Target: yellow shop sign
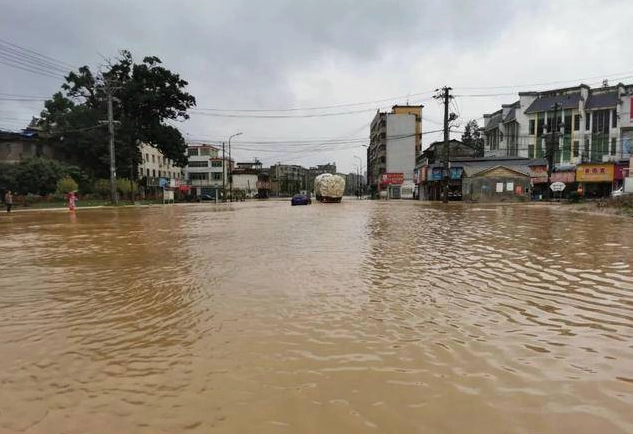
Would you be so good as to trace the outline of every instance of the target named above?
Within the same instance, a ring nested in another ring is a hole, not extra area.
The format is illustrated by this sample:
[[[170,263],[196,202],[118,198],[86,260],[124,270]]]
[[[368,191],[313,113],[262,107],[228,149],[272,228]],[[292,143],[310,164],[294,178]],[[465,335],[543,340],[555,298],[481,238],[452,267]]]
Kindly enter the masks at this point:
[[[576,171],[576,182],[612,182],[614,178],[614,166],[611,162],[607,164],[590,164],[577,166]]]

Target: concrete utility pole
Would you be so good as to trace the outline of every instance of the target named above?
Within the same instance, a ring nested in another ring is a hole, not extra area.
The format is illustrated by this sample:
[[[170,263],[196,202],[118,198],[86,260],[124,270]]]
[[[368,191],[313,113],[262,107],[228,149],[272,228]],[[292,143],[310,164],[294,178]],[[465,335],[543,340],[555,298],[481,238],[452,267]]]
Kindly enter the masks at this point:
[[[230,200],[232,203],[233,199],[233,190],[232,186],[233,184],[232,179],[231,150],[231,139],[242,134],[242,131],[237,133],[230,136],[228,141],[229,153],[229,173],[228,171],[229,182]]]
[[[361,178],[363,166],[361,157],[354,155],[354,158],[356,158],[359,160],[359,164],[357,172],[356,188],[357,188],[356,194],[359,201],[362,197],[361,188]]]
[[[106,85],[107,95],[108,126],[109,132],[109,142],[110,164],[110,176],[111,198],[111,202],[118,205],[118,198],[116,186],[116,175],[115,152],[114,130],[113,107],[113,101],[111,88],[109,84]]]
[[[547,200],[551,200],[552,192],[550,187],[551,183],[551,175],[553,170],[554,160],[555,154],[558,147],[558,143],[559,133],[558,129],[559,127],[557,120],[557,112],[560,107],[560,103],[556,103],[552,106],[553,110],[553,119],[552,124],[550,127],[550,133],[547,137],[547,187],[546,196]]]
[[[226,200],[226,180],[225,180],[227,172],[226,167],[225,148],[225,144],[226,143],[222,142],[222,167],[223,171],[222,176],[222,191],[223,195],[222,200],[224,203]]]
[[[453,97],[449,94],[452,88],[448,87],[442,87],[442,93],[435,96],[435,98],[442,98],[444,106],[444,154],[443,177],[443,184],[442,199],[443,203],[448,203],[448,195],[450,179],[449,164],[450,153],[449,138],[449,111],[448,113],[449,100]]]

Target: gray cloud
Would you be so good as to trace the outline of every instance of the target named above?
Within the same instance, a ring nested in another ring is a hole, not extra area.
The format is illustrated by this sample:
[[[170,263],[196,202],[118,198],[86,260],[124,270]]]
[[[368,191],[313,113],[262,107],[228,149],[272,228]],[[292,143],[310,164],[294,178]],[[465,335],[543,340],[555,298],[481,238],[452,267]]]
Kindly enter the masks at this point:
[[[632,7],[626,2],[587,2],[577,9],[540,1],[523,4],[504,1],[466,2],[457,0],[439,1],[320,0],[218,1],[79,1],[24,0],[3,2],[0,20],[0,37],[75,65],[88,64],[97,68],[102,56],[114,57],[119,49],[130,49],[136,57],[156,55],[188,81],[200,107],[268,109],[327,105],[372,100],[433,89],[446,84],[481,86],[548,81],[550,76],[565,79],[633,69],[613,53],[627,53],[628,27],[620,24],[631,22]],[[245,132],[239,139],[340,137],[368,123],[379,104],[356,107],[370,109],[365,113],[329,118],[265,120],[195,116],[181,128],[195,138],[223,138],[238,130]],[[48,96],[58,89],[61,81],[0,66],[0,92]],[[278,146],[277,159],[312,164],[336,160],[343,169],[351,170],[354,154],[363,153],[362,148],[310,154],[296,154],[291,146]],[[0,126],[17,127],[19,123],[6,118],[27,118],[40,111],[36,104],[0,101]],[[602,35],[613,45],[600,48],[609,51],[613,65],[599,65],[576,61],[591,40],[599,40]],[[458,101],[464,114],[478,115],[513,97]],[[603,28],[581,19],[579,15],[610,14],[610,28]],[[541,37],[549,29],[559,29],[568,49],[561,53],[555,41]],[[442,116],[438,105],[426,98],[425,116],[437,120]],[[576,39],[576,30],[592,28],[591,38]],[[265,159],[272,149],[262,147],[258,157]],[[238,152],[241,159],[255,156],[255,151]],[[436,125],[426,121],[424,130],[435,129]],[[368,130],[355,133],[354,137],[367,136]],[[410,102],[422,102],[419,96]]]

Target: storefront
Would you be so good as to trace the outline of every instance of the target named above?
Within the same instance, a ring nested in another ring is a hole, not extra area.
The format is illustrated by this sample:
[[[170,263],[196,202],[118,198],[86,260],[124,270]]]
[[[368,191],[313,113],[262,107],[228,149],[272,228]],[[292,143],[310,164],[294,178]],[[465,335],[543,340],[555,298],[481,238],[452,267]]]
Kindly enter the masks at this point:
[[[427,172],[427,196],[428,200],[442,200],[444,167],[437,165],[439,166],[431,167]],[[449,190],[448,195],[450,200],[462,200],[462,183],[463,167],[450,167]]]
[[[576,171],[576,180],[580,189],[582,189],[584,196],[589,198],[608,197],[612,191],[615,178],[615,163],[604,163],[596,164],[586,163],[577,166]],[[622,177],[621,169],[620,171],[620,177]]]
[[[381,175],[380,180],[379,189],[380,187],[380,197],[384,197],[388,199],[399,199],[403,198],[404,173],[385,173]],[[408,185],[409,197],[407,198],[411,198],[413,189],[413,185]]]

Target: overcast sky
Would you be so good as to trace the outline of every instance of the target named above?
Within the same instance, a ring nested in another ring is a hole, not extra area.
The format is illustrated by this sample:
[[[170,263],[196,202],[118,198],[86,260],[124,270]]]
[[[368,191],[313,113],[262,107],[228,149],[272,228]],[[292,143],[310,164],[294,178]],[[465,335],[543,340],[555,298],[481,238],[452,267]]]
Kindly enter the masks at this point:
[[[266,0],[197,1],[127,0],[94,1],[88,0],[0,0],[0,39],[75,66],[88,65],[96,69],[105,57],[115,57],[120,49],[129,49],[139,62],[145,55],[156,55],[173,71],[189,82],[189,92],[196,97],[198,108],[188,121],[177,124],[188,140],[217,144],[236,132],[244,132],[232,141],[233,155],[239,162],[259,158],[266,165],[277,162],[307,166],[335,162],[341,172],[356,172],[357,155],[364,161],[370,123],[377,109],[387,110],[394,104],[423,104],[423,144],[441,139],[441,133],[428,133],[441,128],[442,106],[431,98],[433,89],[448,85],[456,96],[451,110],[458,112],[462,126],[469,119],[481,116],[517,99],[517,91],[542,90],[584,83],[598,85],[605,77],[612,83],[633,83],[632,33],[633,1],[491,1]],[[58,90],[63,80],[12,68],[0,57],[0,129],[18,130],[42,109],[42,101],[8,101],[26,96],[49,96]]]

